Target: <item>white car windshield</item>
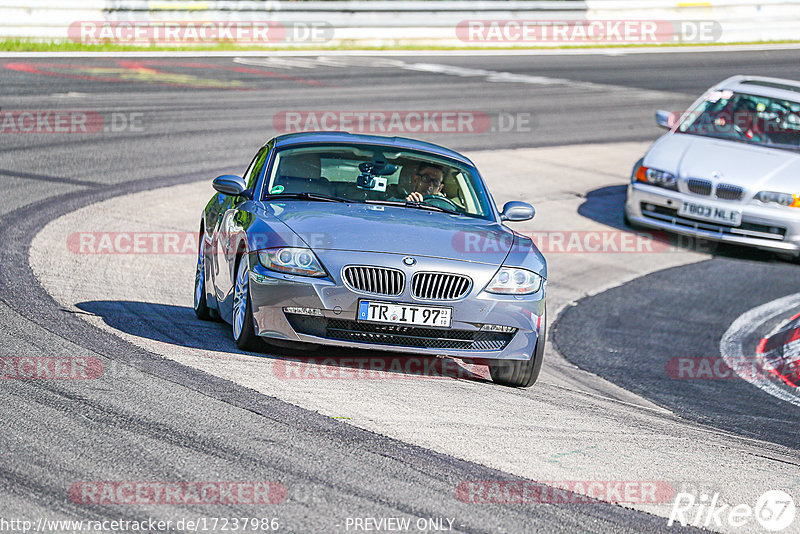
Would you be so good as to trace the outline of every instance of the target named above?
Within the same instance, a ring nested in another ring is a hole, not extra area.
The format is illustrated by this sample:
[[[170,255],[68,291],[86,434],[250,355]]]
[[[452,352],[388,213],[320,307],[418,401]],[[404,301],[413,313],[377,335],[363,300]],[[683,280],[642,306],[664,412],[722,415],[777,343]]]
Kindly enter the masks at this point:
[[[488,196],[473,170],[456,162],[427,153],[400,149],[389,146],[363,145],[329,145],[325,144],[283,149],[277,153],[264,192],[264,199],[275,197],[331,197],[353,202],[394,203],[405,206],[412,192],[419,193],[412,207],[433,208],[473,217],[492,218]]]
[[[781,99],[735,92],[727,90],[710,91],[704,100],[687,114],[676,130],[677,132],[714,137],[792,150],[800,149],[800,103]]]

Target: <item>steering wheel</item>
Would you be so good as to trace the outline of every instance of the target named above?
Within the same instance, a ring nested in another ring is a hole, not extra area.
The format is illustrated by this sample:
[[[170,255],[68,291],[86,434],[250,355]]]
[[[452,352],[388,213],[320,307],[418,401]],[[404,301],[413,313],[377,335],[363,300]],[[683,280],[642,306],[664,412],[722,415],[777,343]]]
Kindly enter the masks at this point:
[[[749,139],[746,132],[741,128],[738,124],[732,123],[732,128],[733,132],[737,134],[741,137],[747,139]]]
[[[754,141],[758,142],[762,141],[762,137],[761,132],[757,132],[752,127],[750,130],[752,135],[748,135],[746,131],[744,131],[739,125],[733,124],[733,131],[740,136],[740,137],[750,141]]]
[[[446,197],[438,195],[424,195],[423,198],[423,202],[430,205],[453,211],[461,212],[461,209],[451,200]]]

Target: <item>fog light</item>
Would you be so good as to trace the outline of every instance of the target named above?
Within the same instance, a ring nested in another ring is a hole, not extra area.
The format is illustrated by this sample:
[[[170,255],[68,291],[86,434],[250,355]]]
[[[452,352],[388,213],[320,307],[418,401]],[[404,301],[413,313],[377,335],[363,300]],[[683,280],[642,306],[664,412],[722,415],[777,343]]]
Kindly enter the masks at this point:
[[[644,209],[649,211],[653,211],[655,208],[655,206],[651,204],[644,204]]]
[[[322,317],[323,315],[322,310],[313,308],[301,307],[284,307],[283,310],[285,313],[303,315]]]
[[[508,333],[512,333],[516,332],[517,328],[501,325],[494,325],[486,324],[481,327],[481,331],[497,332]]]

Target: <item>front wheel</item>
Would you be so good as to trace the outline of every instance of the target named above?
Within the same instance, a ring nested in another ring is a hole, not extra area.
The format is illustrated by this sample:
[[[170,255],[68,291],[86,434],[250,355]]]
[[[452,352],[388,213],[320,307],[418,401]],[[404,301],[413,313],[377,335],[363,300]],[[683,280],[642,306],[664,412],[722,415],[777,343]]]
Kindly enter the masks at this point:
[[[258,351],[261,347],[260,337],[256,336],[255,331],[251,300],[249,293],[249,268],[247,255],[245,254],[240,258],[238,266],[234,292],[232,326],[233,337],[236,344],[240,349],[253,352]]]
[[[490,375],[493,381],[498,384],[513,387],[520,387],[524,388],[532,386],[536,381],[540,373],[543,357],[543,352],[545,341],[543,335],[538,339],[536,347],[532,356],[529,360],[499,360],[489,364]]]
[[[213,320],[212,311],[207,304],[206,293],[205,272],[204,265],[205,261],[204,244],[201,236],[196,269],[196,273],[194,291],[194,311],[198,318],[205,321]]]

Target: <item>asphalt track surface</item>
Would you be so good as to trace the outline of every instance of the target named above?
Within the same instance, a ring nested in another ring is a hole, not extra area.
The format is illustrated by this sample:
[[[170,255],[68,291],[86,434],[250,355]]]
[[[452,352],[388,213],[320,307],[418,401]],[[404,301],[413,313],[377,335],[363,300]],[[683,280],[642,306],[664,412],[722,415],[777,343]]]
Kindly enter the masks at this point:
[[[693,420],[730,432],[796,448],[800,441],[800,415],[796,407],[774,397],[746,382],[725,378],[725,373],[697,374],[701,379],[680,379],[669,373],[669,362],[682,358],[719,358],[720,341],[728,326],[742,314],[760,304],[797,292],[800,285],[797,265],[759,260],[755,255],[737,257],[732,249],[727,255],[712,260],[656,272],[584,300],[564,312],[553,331],[555,345],[569,360],[586,369]],[[777,324],[771,323],[760,326],[760,335],[746,341],[751,354],[755,353],[755,344]],[[797,312],[787,309],[784,320]],[[596,327],[587,329],[587,322],[592,322]],[[745,288],[754,288],[753,293],[741,290]]]
[[[660,132],[652,123],[653,108],[682,109],[703,89],[730,74],[746,73],[800,77],[798,51],[555,57],[395,58],[415,68],[355,63],[279,69],[235,64],[228,59],[144,60],[137,65],[114,59],[4,60],[0,76],[3,110],[93,110],[103,115],[141,113],[141,129],[80,135],[3,134],[0,161],[4,202],[0,236],[4,245],[0,267],[0,350],[3,356],[99,356],[105,363],[128,367],[124,381],[103,377],[86,385],[67,381],[3,381],[0,485],[2,517],[79,517],[83,519],[254,515],[252,506],[136,509],[75,504],[64,490],[79,480],[279,480],[291,491],[279,510],[259,509],[257,515],[279,516],[287,531],[340,531],[343,516],[457,517],[456,530],[472,532],[572,531],[639,532],[664,530],[664,519],[610,504],[473,505],[458,501],[452,489],[461,481],[509,478],[504,473],[364,431],[148,353],[65,312],[41,288],[28,267],[28,247],[35,234],[51,220],[85,205],[118,195],[206,178],[248,161],[255,147],[274,134],[271,117],[282,111],[297,109],[451,109],[483,111],[489,115],[531,113],[532,131],[486,132],[482,134],[423,134],[416,136],[462,150],[654,139]],[[653,275],[584,301],[565,314],[555,330],[558,344],[573,362],[686,417],[740,435],[782,444],[797,452],[797,411],[746,385],[722,389],[714,384],[682,384],[657,376],[672,348],[697,355],[718,353],[719,336],[741,312],[797,290],[796,266],[724,251],[723,257]],[[619,357],[608,361],[604,350],[618,343],[640,362],[629,371]],[[609,326],[624,325],[604,332],[580,327],[601,305]],[[499,82],[497,73],[546,78],[521,82]],[[418,65],[433,63],[462,69],[428,71]],[[702,282],[713,276],[721,286],[729,275],[734,290]],[[692,282],[689,303],[681,303],[682,285]],[[655,337],[650,317],[664,328]],[[605,217],[589,210],[586,217]]]

